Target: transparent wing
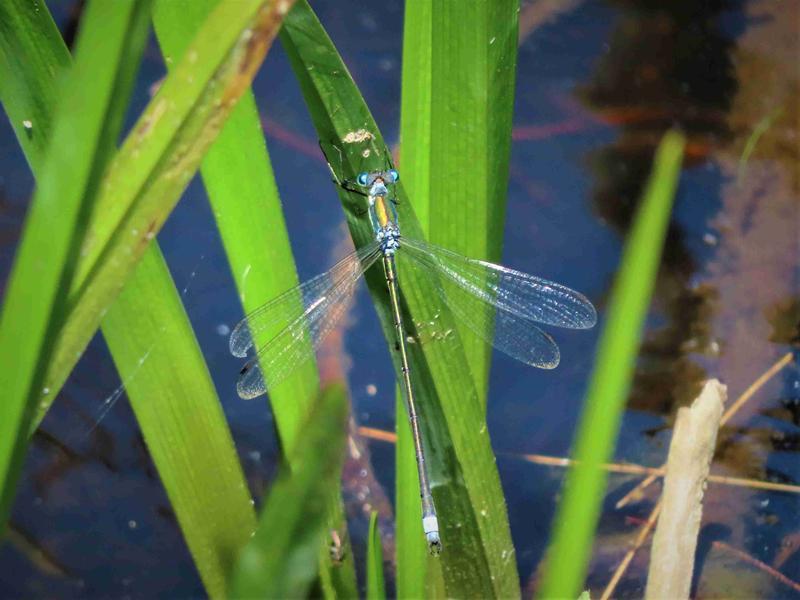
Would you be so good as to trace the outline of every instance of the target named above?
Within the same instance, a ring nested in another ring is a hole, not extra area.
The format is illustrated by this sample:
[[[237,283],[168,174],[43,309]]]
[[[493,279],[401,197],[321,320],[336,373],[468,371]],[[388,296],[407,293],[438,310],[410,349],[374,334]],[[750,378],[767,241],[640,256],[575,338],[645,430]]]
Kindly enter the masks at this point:
[[[532,321],[554,326],[576,329],[584,329],[594,327],[597,318],[595,308],[585,296],[565,286],[518,271],[488,262],[467,258],[449,250],[416,239],[402,238],[401,246],[416,256],[418,260],[436,269],[448,280],[472,295],[497,308]]]
[[[441,265],[429,255],[404,242],[396,256],[399,267],[399,278],[401,288],[404,272],[409,268],[429,275],[433,274],[439,283],[436,287],[442,301],[457,320],[465,325],[483,340],[497,349],[522,362],[532,366],[549,369],[557,366],[560,359],[559,349],[553,339],[534,324],[529,318],[512,313],[495,304],[487,301],[484,294],[474,294],[470,288],[457,284],[447,274]]]
[[[248,314],[234,327],[229,339],[230,352],[236,357],[245,357],[254,343],[253,338],[264,332],[277,332],[305,312],[325,293],[343,281],[358,278],[366,268],[359,265],[379,248],[379,242],[372,242],[342,259],[330,269],[281,294]]]
[[[237,356],[245,356],[254,343],[253,339],[262,333],[270,339],[242,369],[237,385],[237,391],[242,398],[249,399],[265,393],[268,388],[273,388],[311,358],[329,333],[334,329],[346,311],[349,297],[353,292],[360,277],[381,255],[379,244],[375,241],[346,257],[329,270],[282,294],[246,316],[234,329],[229,340],[231,353]]]

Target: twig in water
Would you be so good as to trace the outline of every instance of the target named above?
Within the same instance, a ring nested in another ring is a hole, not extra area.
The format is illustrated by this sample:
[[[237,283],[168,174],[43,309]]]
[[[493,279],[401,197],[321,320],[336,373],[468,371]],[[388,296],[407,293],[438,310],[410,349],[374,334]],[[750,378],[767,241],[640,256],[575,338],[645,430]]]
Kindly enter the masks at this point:
[[[721,419],[720,426],[724,426],[752,396],[783,368],[792,362],[793,356],[793,352],[788,352],[768,369],[748,387],[730,407],[726,410]]]
[[[624,557],[616,569],[614,574],[604,590],[600,600],[608,600],[614,592],[619,582],[626,571],[635,554],[645,541],[653,528],[657,520],[662,508],[662,503],[660,499],[653,509],[647,520],[641,528],[633,544]]]
[[[800,592],[800,583],[796,582],[770,566],[752,556],[721,541],[714,541],[711,545],[715,547],[733,554],[742,560],[752,565],[765,572],[777,580],[791,588],[797,592]]]
[[[708,478],[708,482],[729,486],[789,493],[800,494],[800,485],[781,483],[744,478],[710,474]],[[600,466],[612,473],[643,475],[651,475],[657,478],[664,476],[664,469],[645,466],[633,463],[606,463]],[[573,459],[566,457],[559,457],[537,454],[520,454],[508,453],[507,456],[535,464],[565,468],[576,463]],[[358,430],[359,434],[366,438],[387,443],[396,443],[396,433],[388,431],[364,426],[359,426]]]

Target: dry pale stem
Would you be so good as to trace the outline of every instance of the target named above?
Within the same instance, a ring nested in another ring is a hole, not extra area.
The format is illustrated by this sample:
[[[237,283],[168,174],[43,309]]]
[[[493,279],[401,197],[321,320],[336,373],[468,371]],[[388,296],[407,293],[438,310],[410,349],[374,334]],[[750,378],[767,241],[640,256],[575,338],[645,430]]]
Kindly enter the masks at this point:
[[[653,541],[646,593],[646,599],[676,598],[688,598],[691,584],[695,553],[702,512],[702,501],[711,462],[714,454],[717,434],[726,396],[726,388],[717,379],[707,381],[700,395],[689,408],[683,408],[679,410],[668,456],[663,496],[663,506]]]

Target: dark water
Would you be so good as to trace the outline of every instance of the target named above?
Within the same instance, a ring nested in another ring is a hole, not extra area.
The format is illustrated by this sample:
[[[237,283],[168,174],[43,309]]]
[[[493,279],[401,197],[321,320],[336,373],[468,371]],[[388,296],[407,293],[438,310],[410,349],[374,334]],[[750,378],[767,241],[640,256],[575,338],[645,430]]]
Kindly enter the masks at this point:
[[[800,312],[798,289],[798,44],[800,13],[797,2],[675,2],[666,12],[650,1],[572,2],[555,11],[545,3],[523,6],[504,264],[567,284],[589,295],[604,316],[606,299],[657,141],[666,129],[678,125],[688,133],[687,155],[654,300],[616,459],[656,467],[665,458],[674,412],[693,398],[705,377],[720,377],[733,400],[779,358],[797,346]],[[14,536],[0,547],[0,596],[107,597],[202,596],[204,592],[124,395],[95,428],[100,403],[120,384],[103,341],[96,337],[33,439],[12,517]],[[532,590],[548,536],[563,471],[522,461],[520,454],[567,455],[601,327],[589,332],[557,332],[563,362],[555,372],[532,369],[497,354],[492,368],[488,420],[506,496],[522,585]],[[276,471],[277,448],[264,401],[240,402],[234,390],[240,361],[228,355],[225,332],[242,314],[202,186],[194,181],[158,238],[191,318],[222,401],[254,494],[259,497]],[[732,550],[743,552],[795,580],[800,580],[800,504],[793,494],[711,485],[707,493],[694,590],[698,596],[800,597],[798,592]],[[323,270],[346,243],[341,212],[316,145],[314,132],[282,48],[275,46],[254,85],[302,279]],[[789,484],[799,480],[800,382],[794,361],[771,379],[721,432],[714,473]],[[368,1],[314,4],[389,141],[398,140],[402,3]],[[346,356],[355,415],[360,425],[393,431],[393,372],[375,316],[363,292],[347,333]],[[657,485],[641,500],[617,511],[613,506],[639,479],[612,474],[589,580],[594,596],[598,595],[657,499]],[[33,182],[7,122],[0,123],[0,262],[5,280]],[[393,495],[393,446],[370,441],[373,504]],[[143,62],[130,119],[138,115],[164,70],[153,43]],[[360,512],[356,481],[362,474],[350,468],[345,481],[356,555],[360,560],[366,521]],[[638,553],[616,592],[621,598],[642,596],[648,557],[646,548]],[[73,2],[52,5],[62,30],[70,30]],[[744,167],[740,160],[755,129],[768,123]],[[321,192],[331,194],[331,202],[305,202]],[[315,243],[303,243],[309,231],[316,231]]]

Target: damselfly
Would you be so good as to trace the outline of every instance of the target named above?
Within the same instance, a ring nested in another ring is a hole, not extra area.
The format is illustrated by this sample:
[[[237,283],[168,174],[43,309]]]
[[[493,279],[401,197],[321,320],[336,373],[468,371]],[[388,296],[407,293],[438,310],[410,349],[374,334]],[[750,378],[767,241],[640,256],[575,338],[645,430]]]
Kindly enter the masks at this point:
[[[438,521],[427,470],[408,358],[406,336],[401,315],[396,261],[429,275],[442,301],[457,319],[489,344],[512,357],[532,366],[550,369],[559,363],[559,349],[552,338],[533,323],[576,329],[592,328],[596,321],[596,312],[589,300],[570,288],[492,263],[468,258],[424,241],[401,236],[393,187],[400,177],[390,162],[384,170],[360,173],[354,181],[340,179],[329,162],[334,181],[342,188],[366,197],[368,215],[374,231],[374,240],[340,261],[331,269],[282,294],[246,316],[231,332],[230,349],[235,356],[245,357],[254,344],[253,337],[266,332],[275,332],[241,371],[236,390],[242,398],[254,398],[277,386],[310,358],[341,319],[361,275],[381,259],[389,293],[401,368],[399,377],[414,441],[422,501],[422,523],[429,549],[436,554],[441,550]]]

